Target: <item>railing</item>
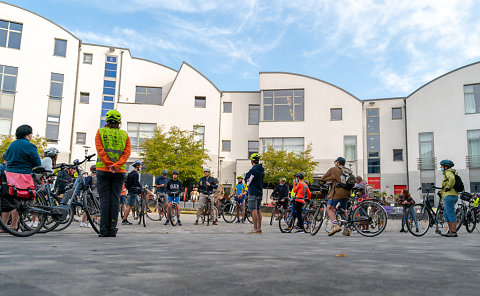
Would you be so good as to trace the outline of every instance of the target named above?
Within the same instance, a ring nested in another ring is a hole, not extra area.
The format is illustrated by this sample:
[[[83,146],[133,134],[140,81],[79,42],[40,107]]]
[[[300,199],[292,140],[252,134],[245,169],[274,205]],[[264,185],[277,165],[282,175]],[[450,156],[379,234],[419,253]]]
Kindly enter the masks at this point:
[[[437,161],[436,157],[432,157],[434,158],[417,158],[417,166],[418,170],[434,170],[436,166]]]
[[[480,168],[480,156],[466,156],[466,164],[467,168]]]

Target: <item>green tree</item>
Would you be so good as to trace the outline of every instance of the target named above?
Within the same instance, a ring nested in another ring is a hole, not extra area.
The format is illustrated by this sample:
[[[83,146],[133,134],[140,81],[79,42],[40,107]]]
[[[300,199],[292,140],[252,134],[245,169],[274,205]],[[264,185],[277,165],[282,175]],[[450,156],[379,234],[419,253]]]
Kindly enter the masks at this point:
[[[146,172],[153,175],[160,175],[163,169],[167,169],[170,173],[175,169],[180,172],[179,179],[184,183],[199,180],[203,175],[203,166],[208,159],[209,161],[208,151],[204,148],[203,141],[196,141],[194,138],[195,134],[191,131],[180,130],[178,127],[172,127],[167,133],[163,127],[158,127],[153,137],[144,141],[141,146],[144,150],[140,153],[144,160]]]
[[[304,152],[299,153],[297,152],[289,152],[285,150],[275,150],[272,146],[268,146],[266,151],[262,155],[261,159],[265,170],[265,174],[264,183],[271,185],[278,184],[280,178],[285,176],[288,184],[292,184],[295,173],[301,172],[305,175],[305,179],[309,182],[313,182],[313,172],[318,163],[318,162],[313,161],[312,150],[311,144],[309,144]]]
[[[42,137],[37,134],[32,138],[31,143],[35,144],[37,147],[40,157],[43,156],[43,152],[47,147],[47,143],[46,138]],[[0,155],[2,155],[7,150],[9,145],[14,141],[15,141],[15,137],[13,135],[7,136],[8,135],[4,135],[0,136]]]

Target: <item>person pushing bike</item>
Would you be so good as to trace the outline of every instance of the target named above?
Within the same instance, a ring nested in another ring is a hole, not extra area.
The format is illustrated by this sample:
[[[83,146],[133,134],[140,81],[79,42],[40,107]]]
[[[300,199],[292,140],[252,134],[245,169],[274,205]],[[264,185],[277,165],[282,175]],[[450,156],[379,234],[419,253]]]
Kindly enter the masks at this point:
[[[297,224],[298,228],[297,233],[304,233],[305,231],[304,227],[303,214],[303,208],[305,205],[305,200],[311,198],[311,193],[308,186],[305,182],[303,173],[296,173],[295,176],[297,181],[296,185],[293,189],[296,195],[293,205],[293,209],[294,209],[297,220]]]
[[[168,201],[166,213],[170,213],[170,206],[171,208],[173,202],[179,204],[180,200],[180,193],[183,189],[182,184],[178,178],[179,173],[178,170],[173,170],[172,175],[172,179],[168,181],[166,188],[166,192],[168,196]],[[182,226],[182,224],[180,220],[180,212],[178,209],[177,213],[177,217],[178,219],[177,224],[178,226]],[[167,215],[167,219],[164,225],[169,225],[170,221]]]
[[[239,214],[237,210],[237,219],[236,223],[245,223],[245,202],[248,188],[247,187],[246,183],[244,183],[244,179],[243,176],[239,175],[238,177],[237,175],[237,183],[235,187],[235,191],[228,197],[230,198],[234,196],[237,203],[240,204],[241,210],[241,215],[242,219],[240,220]]]
[[[198,225],[199,218],[202,213],[202,209],[208,198],[211,205],[211,218],[213,221],[213,225],[217,225],[217,217],[215,217],[214,204],[214,198],[213,193],[214,189],[216,189],[218,185],[216,184],[215,179],[210,176],[210,169],[205,167],[204,172],[204,177],[200,178],[199,185],[200,196],[199,203],[197,211],[195,225]]]

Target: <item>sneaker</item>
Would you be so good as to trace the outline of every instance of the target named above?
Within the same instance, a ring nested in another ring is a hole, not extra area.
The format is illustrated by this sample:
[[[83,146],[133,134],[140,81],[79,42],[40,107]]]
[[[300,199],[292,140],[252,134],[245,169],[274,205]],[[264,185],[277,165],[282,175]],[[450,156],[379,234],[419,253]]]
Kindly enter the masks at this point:
[[[342,230],[341,227],[337,224],[335,224],[332,228],[332,229],[328,234],[328,236],[331,236],[338,232],[340,232]]]
[[[198,223],[199,225],[198,220],[194,222],[194,225],[198,225]]]
[[[257,230],[255,229],[253,229],[248,232],[246,233],[249,234],[253,234],[257,233]]]
[[[242,219],[241,222],[243,224],[245,224],[245,219]]]
[[[234,223],[242,223],[240,222],[242,221],[238,220]]]
[[[80,222],[79,226],[82,227],[86,227],[86,223],[84,222]],[[123,222],[123,221],[122,220],[122,222]]]
[[[350,230],[348,229],[344,229],[343,233],[341,233],[345,236],[350,236]]]
[[[213,225],[218,225],[217,221],[215,221],[214,220]]]
[[[419,229],[417,227],[416,230],[417,234],[419,231]]]
[[[304,229],[297,229],[299,230],[295,231],[295,233],[305,233]]]
[[[406,232],[404,229],[402,229],[401,228],[400,233]]]
[[[34,222],[33,223],[32,228],[34,228],[38,227],[39,223],[36,221]]]
[[[169,221],[171,220],[167,219],[164,224],[165,225],[167,225],[171,222]]]
[[[261,234],[262,232],[262,230],[260,229],[256,231],[257,234]]]
[[[122,220],[122,225],[132,225],[132,223],[127,220]]]
[[[443,236],[448,237],[458,237],[457,233],[455,233],[457,232],[453,233],[449,231],[448,232],[443,235]]]
[[[182,223],[179,219],[177,223],[178,226],[182,226]]]
[[[90,223],[85,223],[85,227],[90,228],[91,228],[91,227]]]
[[[30,228],[32,228],[34,222],[32,221],[28,222],[25,224]]]

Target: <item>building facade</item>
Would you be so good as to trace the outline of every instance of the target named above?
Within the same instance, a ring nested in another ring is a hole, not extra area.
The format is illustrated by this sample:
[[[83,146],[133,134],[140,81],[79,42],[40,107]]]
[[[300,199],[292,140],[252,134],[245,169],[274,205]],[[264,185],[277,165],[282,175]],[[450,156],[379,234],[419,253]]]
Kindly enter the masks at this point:
[[[131,161],[140,159],[140,145],[143,140],[152,136],[156,127],[178,127],[184,130],[195,130],[209,152],[211,160],[207,164],[226,187],[235,183],[236,175],[243,174],[250,168],[249,154],[263,151],[267,145],[291,151],[302,151],[311,144],[314,159],[319,163],[314,175],[320,176],[332,165],[335,158],[341,155],[347,159],[347,164],[355,173],[364,177],[376,190],[394,194],[408,187],[411,191],[422,186],[440,182],[441,175],[437,163],[444,158],[453,159],[469,191],[480,190],[480,63],[469,65],[446,74],[428,83],[408,96],[400,98],[361,100],[343,89],[322,80],[298,74],[278,72],[260,72],[259,77],[259,92],[222,91],[198,70],[184,62],[178,70],[150,61],[133,57],[128,49],[85,43],[62,27],[34,13],[7,3],[0,2],[0,134],[9,135],[21,124],[30,124],[36,133],[47,138],[50,145],[59,148],[61,161],[70,161],[95,151],[94,139],[98,128],[103,126],[105,113],[114,108],[122,113],[122,128],[128,131],[132,144]]]

